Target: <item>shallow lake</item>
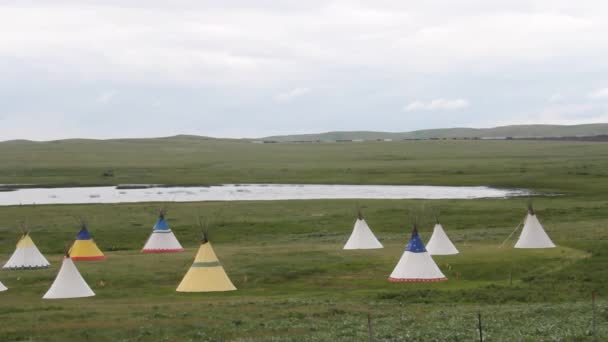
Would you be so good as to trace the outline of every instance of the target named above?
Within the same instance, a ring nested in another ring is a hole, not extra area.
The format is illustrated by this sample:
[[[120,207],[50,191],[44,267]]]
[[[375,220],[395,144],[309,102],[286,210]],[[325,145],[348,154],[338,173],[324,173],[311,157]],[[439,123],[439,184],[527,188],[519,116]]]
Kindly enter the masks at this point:
[[[333,199],[463,199],[486,198],[503,198],[530,195],[528,191],[520,189],[501,189],[486,187],[426,186],[390,185],[311,185],[277,184],[227,184],[218,186],[202,187],[152,187],[136,189],[123,189],[111,186],[107,187],[38,188],[29,188],[0,192],[0,205],[59,204],[100,203],[165,202],[227,201],[268,200]]]

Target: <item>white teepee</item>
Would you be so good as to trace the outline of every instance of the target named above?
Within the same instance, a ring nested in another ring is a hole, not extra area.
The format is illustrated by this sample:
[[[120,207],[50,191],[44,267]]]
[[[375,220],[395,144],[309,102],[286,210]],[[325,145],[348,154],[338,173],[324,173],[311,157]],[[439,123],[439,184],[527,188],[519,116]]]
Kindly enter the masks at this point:
[[[163,210],[161,209],[158,220],[154,226],[153,231],[142,250],[143,253],[163,253],[180,252],[184,250],[167,223],[165,219]]]
[[[66,256],[63,261],[62,265],[52,285],[43,297],[43,299],[55,299],[76,298],[96,296],[95,294],[83,278],[70,257]]]
[[[7,286],[6,288],[2,283],[1,281],[0,283],[0,292],[6,291],[7,290]]]
[[[432,233],[431,237],[426,246],[428,253],[432,255],[452,255],[460,253],[451,241],[445,232],[441,224],[437,222]]]
[[[45,268],[50,265],[48,261],[40,252],[26,230],[19,240],[17,244],[14,252],[3,267],[3,269],[28,269]]]
[[[514,248],[552,248],[556,247],[545,231],[538,219],[531,205],[530,204],[523,229],[517,242]]]
[[[347,250],[360,249],[379,249],[384,247],[378,240],[373,233],[367,224],[362,215],[361,211],[359,211],[358,216],[351,234],[343,249]]]
[[[441,271],[425,248],[425,247],[419,236],[417,229],[414,227],[411,238],[406,247],[406,249],[398,263],[389,277],[389,281],[394,282],[435,282],[447,280],[445,276]]]

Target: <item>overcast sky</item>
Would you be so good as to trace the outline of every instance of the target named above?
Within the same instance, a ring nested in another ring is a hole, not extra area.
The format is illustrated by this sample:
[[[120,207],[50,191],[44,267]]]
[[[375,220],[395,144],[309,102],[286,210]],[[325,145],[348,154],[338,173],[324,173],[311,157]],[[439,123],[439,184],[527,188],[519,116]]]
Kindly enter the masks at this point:
[[[196,134],[220,137],[258,137],[276,134],[350,130],[408,131],[418,129],[461,126],[486,127],[508,124],[546,123],[561,124],[608,122],[608,0],[540,0],[322,1],[228,0],[158,1],[106,0],[0,1],[0,140],[20,138],[40,140],[74,137],[101,138],[163,136],[178,134]]]

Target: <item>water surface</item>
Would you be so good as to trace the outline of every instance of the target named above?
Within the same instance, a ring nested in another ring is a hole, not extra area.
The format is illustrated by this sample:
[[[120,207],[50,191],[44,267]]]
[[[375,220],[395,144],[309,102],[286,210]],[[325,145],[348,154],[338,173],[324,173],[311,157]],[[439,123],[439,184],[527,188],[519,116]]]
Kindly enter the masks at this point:
[[[29,188],[10,191],[0,192],[0,205],[59,204],[106,203],[161,202],[229,201],[268,200],[329,199],[463,199],[486,198],[503,198],[529,195],[528,191],[520,189],[500,189],[481,186],[477,187],[388,185],[305,185],[283,184],[228,184],[219,186],[201,187],[152,187],[140,189],[123,189],[111,186],[107,187],[38,188]]]

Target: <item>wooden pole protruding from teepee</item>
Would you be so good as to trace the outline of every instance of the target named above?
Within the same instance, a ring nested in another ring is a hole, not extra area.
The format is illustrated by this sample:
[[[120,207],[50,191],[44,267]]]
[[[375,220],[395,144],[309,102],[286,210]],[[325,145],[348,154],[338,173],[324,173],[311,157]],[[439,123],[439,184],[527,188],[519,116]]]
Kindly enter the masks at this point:
[[[528,213],[531,215],[535,215],[535,213],[531,200],[528,204]]]
[[[357,206],[357,216],[359,220],[363,220],[364,219],[361,208],[360,206]]]
[[[28,226],[26,222],[25,221],[20,224],[20,228],[22,232],[22,236],[23,234],[24,236],[28,234],[29,232]]]
[[[64,248],[64,257],[69,258],[70,256],[70,252],[72,244],[73,243],[65,243]]]
[[[206,219],[203,223],[203,221],[199,215],[198,220],[199,226],[201,229],[202,233],[201,240],[201,244],[205,244],[205,243],[209,242],[208,224]]]

